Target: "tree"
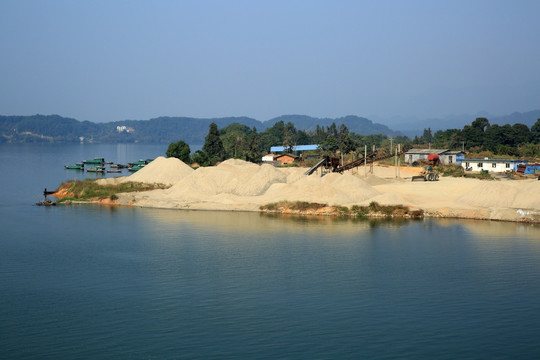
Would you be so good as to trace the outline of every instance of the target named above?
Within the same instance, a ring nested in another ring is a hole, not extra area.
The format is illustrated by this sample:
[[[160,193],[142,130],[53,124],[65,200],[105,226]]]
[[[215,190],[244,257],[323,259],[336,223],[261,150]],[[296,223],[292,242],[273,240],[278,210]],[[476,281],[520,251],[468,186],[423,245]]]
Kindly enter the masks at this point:
[[[201,166],[208,166],[209,164],[209,159],[207,154],[206,153],[206,152],[199,150],[197,150],[193,156],[193,161]]]
[[[519,146],[527,143],[531,141],[531,133],[529,129],[526,125],[518,123],[517,123],[512,126],[513,137],[515,146]]]
[[[209,161],[209,165],[214,165],[218,162],[223,161],[225,157],[225,151],[219,133],[216,123],[211,123],[209,128],[209,132],[205,139],[205,143],[203,147],[202,151],[206,153],[208,157]]]
[[[341,124],[338,129],[338,146],[341,154],[346,154],[354,150],[353,142],[350,137],[349,132],[349,130],[346,125],[342,124]]]
[[[532,142],[537,144],[540,143],[540,117],[536,122],[531,128],[531,130]]]
[[[472,127],[481,130],[483,133],[490,125],[489,121],[487,118],[479,117],[480,118],[476,118],[471,124]]]
[[[246,153],[246,160],[248,161],[257,163],[261,160],[258,142],[258,136],[256,132],[256,130],[249,138]]]
[[[422,137],[422,140],[424,144],[428,144],[432,143],[433,139],[433,137],[432,133],[431,128],[426,128],[428,129],[424,129]]]
[[[191,163],[190,152],[191,154],[190,148],[188,144],[181,140],[175,143],[170,143],[168,147],[166,152],[166,156],[170,158],[172,157],[177,158],[187,164]]]
[[[488,119],[484,118],[476,118],[470,125],[466,125],[463,130],[462,133],[464,140],[469,148],[474,147],[482,147],[484,144],[484,133],[490,126]]]

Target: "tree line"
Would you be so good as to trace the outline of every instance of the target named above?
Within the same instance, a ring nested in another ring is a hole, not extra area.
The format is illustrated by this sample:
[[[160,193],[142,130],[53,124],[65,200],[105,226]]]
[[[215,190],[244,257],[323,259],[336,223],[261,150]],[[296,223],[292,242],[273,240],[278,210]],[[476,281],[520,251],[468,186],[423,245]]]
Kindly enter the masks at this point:
[[[462,129],[439,130],[432,134],[431,129],[424,129],[423,135],[412,140],[404,136],[398,136],[391,138],[386,135],[362,135],[353,133],[343,124],[337,126],[334,122],[329,126],[317,126],[315,130],[299,130],[290,122],[279,121],[262,132],[258,132],[256,128],[236,123],[231,124],[221,129],[214,123],[210,124],[203,148],[192,154],[188,144],[182,140],[170,144],[165,155],[169,157],[176,157],[187,163],[197,163],[201,166],[210,166],[229,158],[235,158],[257,163],[261,160],[261,156],[269,151],[272,146],[284,146],[290,153],[295,145],[318,144],[320,154],[353,154],[360,157],[366,146],[369,151],[374,147],[388,153],[394,144],[401,144],[404,151],[417,146],[430,146],[434,148],[455,149],[462,149],[469,152],[489,151],[497,155],[506,155],[526,157],[540,157],[540,118],[530,129],[524,124],[504,125],[491,125],[487,118],[478,118]]]
[[[450,129],[443,131],[439,130],[432,134],[431,129],[424,129],[422,136],[416,137],[412,140],[413,145],[426,145],[430,144],[436,148],[461,149],[470,152],[478,153],[484,151],[488,151],[495,155],[505,155],[525,157],[540,157],[540,119],[530,128],[523,124],[517,123],[513,125],[508,124],[504,125],[491,124],[487,118],[479,117],[474,120],[470,125],[466,125],[463,129]]]

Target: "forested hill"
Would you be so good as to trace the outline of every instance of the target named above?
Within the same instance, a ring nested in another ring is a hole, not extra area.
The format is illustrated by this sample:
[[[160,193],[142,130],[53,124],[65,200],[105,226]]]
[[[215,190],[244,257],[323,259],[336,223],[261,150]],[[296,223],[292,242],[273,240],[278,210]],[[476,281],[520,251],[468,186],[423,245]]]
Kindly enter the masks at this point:
[[[216,123],[218,127],[222,128],[234,123],[242,124],[262,131],[280,121],[286,123],[290,122],[299,130],[315,130],[317,126],[324,127],[330,126],[334,122],[338,125],[345,124],[351,132],[363,135],[381,134],[393,136],[398,134],[386,126],[374,123],[367,119],[355,116],[350,116],[334,119],[326,118],[322,119],[301,115],[286,115],[263,122],[247,117],[229,117],[208,119],[184,117],[163,117],[147,120],[128,120],[103,123],[95,123],[87,121],[80,121],[55,115],[33,115],[31,116],[0,116],[0,143],[47,142],[79,142],[82,136],[85,142],[114,143],[129,143],[133,142],[148,143],[167,143],[175,142],[181,139],[190,144],[202,144],[212,122]]]
[[[298,130],[310,130],[315,131],[317,126],[327,127],[334,123],[338,126],[344,124],[348,128],[350,132],[363,135],[367,135],[382,134],[390,136],[394,136],[399,135],[399,132],[393,131],[385,125],[374,123],[370,120],[365,118],[352,115],[333,119],[331,118],[316,118],[304,115],[284,115],[264,122],[265,128],[273,126],[277,122],[282,121],[285,123],[292,122]]]

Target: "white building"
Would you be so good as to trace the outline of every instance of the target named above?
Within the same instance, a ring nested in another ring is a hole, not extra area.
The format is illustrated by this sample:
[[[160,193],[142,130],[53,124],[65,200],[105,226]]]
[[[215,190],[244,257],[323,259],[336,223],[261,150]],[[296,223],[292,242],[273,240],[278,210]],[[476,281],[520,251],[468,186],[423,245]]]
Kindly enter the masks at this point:
[[[129,128],[126,126],[118,126],[116,127],[117,131],[117,132],[121,133],[124,132],[131,133],[135,130],[133,128],[129,127]]]
[[[277,155],[273,154],[267,154],[262,157],[262,161],[265,162],[272,162],[276,160]]]
[[[521,160],[501,159],[486,159],[463,159],[461,163],[463,168],[467,171],[476,171],[478,172],[483,170],[485,171],[501,173],[508,172],[516,171],[518,164],[525,162]]]

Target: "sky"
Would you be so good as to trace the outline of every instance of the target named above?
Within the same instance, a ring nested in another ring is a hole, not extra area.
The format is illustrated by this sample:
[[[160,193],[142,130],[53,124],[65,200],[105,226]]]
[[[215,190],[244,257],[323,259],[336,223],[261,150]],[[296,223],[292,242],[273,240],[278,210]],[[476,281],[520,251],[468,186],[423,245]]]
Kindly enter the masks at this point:
[[[317,0],[225,1],[53,0],[1,0],[0,5],[0,115],[53,114],[96,122],[136,119],[143,120],[161,116],[217,117],[248,116],[263,121],[285,114],[298,114],[334,118],[349,115],[383,118],[399,116],[434,117],[483,112],[499,115],[540,109],[540,1],[511,0],[395,1],[389,0],[367,1]]]

